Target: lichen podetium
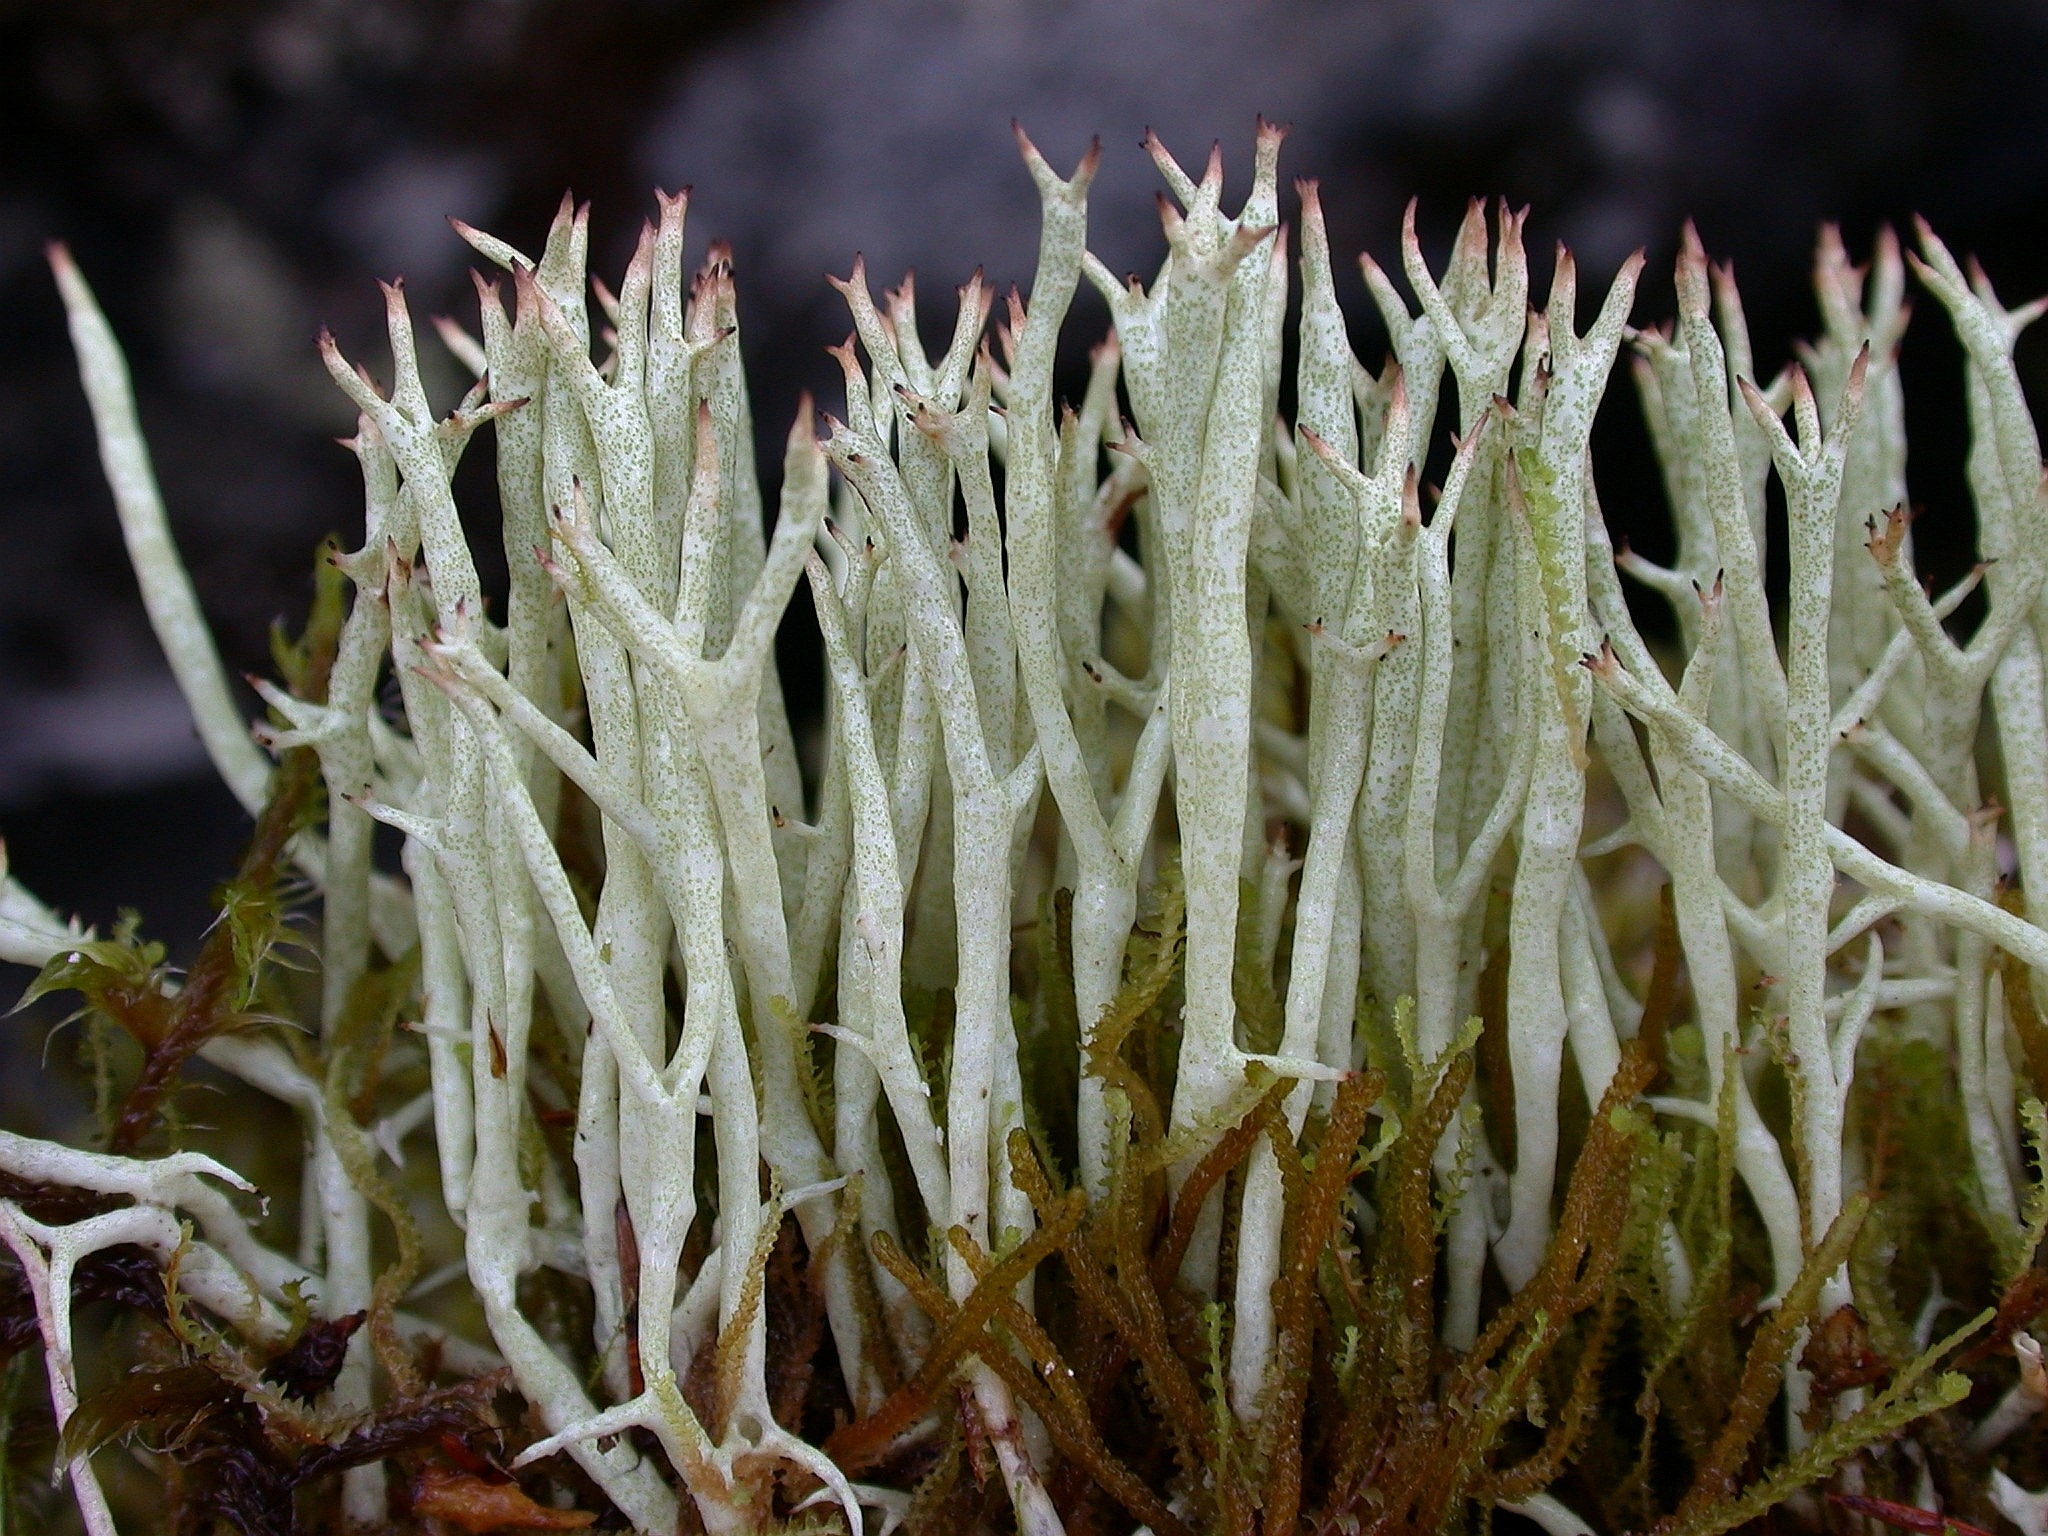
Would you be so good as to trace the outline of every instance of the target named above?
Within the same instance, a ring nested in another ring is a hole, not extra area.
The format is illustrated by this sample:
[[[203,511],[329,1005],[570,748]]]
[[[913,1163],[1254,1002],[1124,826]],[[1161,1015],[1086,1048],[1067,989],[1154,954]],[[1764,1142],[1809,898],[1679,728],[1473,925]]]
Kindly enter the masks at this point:
[[[1675,325],[1633,327],[1634,256],[1582,332],[1570,256],[1532,309],[1521,213],[1472,205],[1440,274],[1402,230],[1407,297],[1363,260],[1393,353],[1377,375],[1353,357],[1314,183],[1283,225],[1279,130],[1261,124],[1249,196],[1226,216],[1221,152],[1195,180],[1154,140],[1168,252],[1152,284],[1118,281],[1086,248],[1094,148],[1065,179],[1017,135],[1044,213],[1037,277],[1001,318],[978,276],[934,359],[908,282],[878,302],[856,262],[840,416],[799,413],[766,530],[727,255],[684,280],[685,199],[663,197],[615,294],[585,273],[586,216],[566,202],[537,260],[478,230],[480,337],[444,320],[440,339],[477,384],[446,416],[428,401],[404,292],[388,287],[389,387],[321,341],[329,372],[356,407],[366,515],[246,729],[171,539],[117,345],[75,266],[52,252],[115,500],[149,612],[209,752],[257,830],[198,960],[180,974],[134,919],[101,938],[6,881],[0,952],[78,1000],[106,1143],[91,1150],[0,1133],[6,1518],[56,1519],[23,1469],[41,1354],[62,1469],[86,1529],[449,1530],[1290,1533],[1460,1532],[1508,1513],[1550,1531],[1704,1536],[1756,1521],[2048,1532],[2048,1377],[2027,1327],[2048,1304],[2046,932],[2027,913],[2048,872],[2048,500],[2012,345],[2041,306],[2008,309],[1925,228],[1854,267],[1831,230],[1819,247],[1820,340],[1760,384],[1733,279],[1685,232]],[[1898,358],[1909,266],[1963,344],[1980,566],[1939,596],[1913,573]],[[1663,470],[1677,555],[1667,568],[1612,545],[1597,501],[1591,427],[1624,350]],[[775,636],[805,582],[828,685],[808,782],[774,665]],[[452,491],[456,462],[491,425],[510,586],[488,604]],[[1074,404],[1055,404],[1057,343],[1084,278],[1113,319]],[[302,1127],[302,1163],[235,1133],[267,1100]],[[1621,578],[1674,609],[1675,644],[1639,632]],[[195,1123],[183,1070],[196,1060],[231,1088]],[[254,1193],[297,1178],[296,1239]],[[1791,579],[1775,602],[1765,570],[1776,537]]]

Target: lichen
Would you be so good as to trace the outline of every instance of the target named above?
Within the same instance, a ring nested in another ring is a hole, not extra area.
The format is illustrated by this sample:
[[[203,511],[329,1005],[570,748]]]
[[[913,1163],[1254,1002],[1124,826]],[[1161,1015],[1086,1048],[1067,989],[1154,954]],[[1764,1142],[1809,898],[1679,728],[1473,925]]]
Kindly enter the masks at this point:
[[[152,617],[207,747],[255,828],[196,958],[179,970],[137,917],[98,937],[6,881],[0,954],[39,969],[25,1001],[75,994],[102,1125],[91,1150],[0,1134],[0,1521],[56,1520],[32,1473],[58,1459],[87,1532],[573,1529],[1439,1536],[1518,1519],[1560,1536],[1874,1519],[1927,1532],[2039,1517],[2048,1384],[2029,1326],[2048,1305],[2048,1041],[2037,991],[2048,948],[2023,893],[2048,880],[2048,501],[2011,345],[2039,307],[2009,310],[1927,230],[1853,268],[1830,232],[1817,269],[1825,336],[1760,385],[1732,280],[1686,232],[1673,327],[1631,327],[1636,257],[1581,334],[1570,257],[1532,311],[1522,214],[1473,206],[1439,275],[1406,224],[1400,262],[1420,314],[1368,258],[1364,278],[1393,344],[1378,374],[1353,356],[1314,184],[1282,224],[1278,130],[1262,124],[1248,199],[1227,217],[1220,150],[1198,180],[1147,139],[1170,194],[1158,277],[1118,282],[1085,247],[1095,149],[1064,179],[1018,134],[1045,215],[1037,279],[986,337],[994,296],[973,278],[938,358],[922,343],[910,281],[878,302],[855,266],[841,417],[801,410],[766,531],[727,251],[684,281],[685,198],[663,196],[616,291],[588,278],[586,215],[566,201],[537,260],[479,231],[481,339],[439,327],[476,384],[446,416],[430,403],[403,288],[388,287],[389,390],[322,339],[328,370],[359,411],[363,539],[325,548],[304,632],[276,638],[266,721],[246,730],[171,542],[117,346],[69,258],[54,254],[116,503]],[[1912,576],[1897,365],[1907,260],[1965,346],[1982,568],[1937,598]],[[1628,346],[1672,505],[1672,566],[1611,547],[1588,443],[1615,359]],[[452,486],[483,426],[493,435],[509,587],[487,594]],[[791,722],[774,654],[797,583],[807,581],[830,680],[821,721]],[[1077,406],[1057,406],[1059,340],[1084,277],[1112,311]],[[1616,572],[1676,607],[1676,645],[1645,641]],[[1782,526],[1793,583],[1777,601],[1765,546]],[[1302,253],[1298,346],[1288,339],[1290,246]],[[1981,585],[1968,637],[1946,626]]]

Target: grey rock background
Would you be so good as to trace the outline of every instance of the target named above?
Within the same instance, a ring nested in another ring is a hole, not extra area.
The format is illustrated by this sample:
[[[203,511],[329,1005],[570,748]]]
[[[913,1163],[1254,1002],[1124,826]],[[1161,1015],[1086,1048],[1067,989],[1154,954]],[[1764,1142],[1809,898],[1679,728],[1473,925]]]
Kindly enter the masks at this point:
[[[1812,321],[1805,280],[1815,223],[1838,218],[1859,250],[1876,221],[1923,212],[2016,298],[2048,287],[2048,7],[2031,0],[1732,0],[1711,7],[1671,0],[1181,0],[155,0],[0,1],[0,818],[18,873],[50,900],[101,922],[134,903],[175,946],[189,946],[246,827],[206,772],[136,602],[40,249],[50,237],[69,240],[128,345],[174,524],[233,667],[262,667],[266,626],[303,606],[313,541],[358,527],[353,462],[327,441],[351,426],[310,345],[323,321],[376,370],[380,313],[372,278],[404,273],[418,315],[468,312],[467,253],[445,229],[450,213],[532,244],[565,185],[593,200],[595,268],[615,276],[656,184],[694,183],[693,247],[722,234],[736,246],[743,321],[763,438],[780,437],[800,388],[837,399],[820,347],[847,327],[822,278],[863,249],[878,283],[916,266],[933,329],[949,320],[950,288],[981,262],[997,282],[1028,281],[1036,209],[1007,133],[1014,115],[1063,166],[1102,135],[1095,246],[1118,269],[1155,263],[1154,175],[1135,142],[1148,123],[1188,162],[1220,137],[1242,188],[1255,113],[1294,124],[1283,165],[1322,180],[1337,249],[1394,258],[1402,203],[1419,193],[1425,237],[1440,247],[1472,192],[1532,202],[1537,250],[1566,239],[1597,282],[1638,243],[1654,260],[1639,316],[1669,312],[1669,258],[1685,215],[1741,273],[1762,360],[1772,367]],[[1936,323],[1909,339],[1908,383],[1923,545],[1960,564],[1960,405],[1934,386],[1957,356]],[[1605,504],[1623,526],[1654,528],[1663,516],[1630,406],[1601,428]],[[493,513],[486,447],[461,488],[486,527]],[[1381,346],[1354,281],[1361,353]],[[2039,379],[2045,348],[2030,341],[2022,364]]]

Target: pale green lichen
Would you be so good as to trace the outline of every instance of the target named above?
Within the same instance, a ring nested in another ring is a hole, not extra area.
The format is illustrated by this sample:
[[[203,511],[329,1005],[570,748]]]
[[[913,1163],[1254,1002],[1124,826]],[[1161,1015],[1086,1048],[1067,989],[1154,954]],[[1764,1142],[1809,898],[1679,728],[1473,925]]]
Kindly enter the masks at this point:
[[[1300,187],[1300,341],[1290,390],[1277,129],[1261,126],[1249,198],[1226,218],[1220,155],[1197,181],[1148,140],[1172,198],[1158,278],[1118,283],[1085,248],[1094,150],[1064,179],[1019,135],[1045,213],[1037,279],[987,341],[992,295],[971,280],[940,358],[921,342],[909,283],[877,305],[856,265],[843,417],[790,433],[773,536],[765,538],[728,259],[683,280],[684,199],[663,197],[591,346],[583,214],[565,204],[538,259],[463,228],[504,279],[482,285],[481,339],[440,326],[477,386],[444,418],[428,402],[404,294],[388,288],[389,394],[322,341],[332,377],[358,407],[364,541],[331,560],[306,637],[281,649],[260,751],[243,728],[167,530],[117,347],[69,259],[55,258],[116,502],[151,615],[213,759],[260,829],[216,936],[182,979],[133,930],[91,939],[6,883],[0,952],[85,998],[117,1153],[188,1139],[168,1096],[193,1055],[298,1115],[306,1138],[297,1255],[277,1252],[194,1153],[143,1159],[0,1138],[13,1340],[42,1339],[59,1427],[78,1407],[70,1276],[131,1248],[171,1266],[175,1364],[87,1414],[97,1445],[122,1419],[180,1473],[190,1518],[283,1530],[298,1486],[342,1472],[323,1523],[393,1520],[387,1455],[414,1474],[414,1515],[530,1493],[660,1533],[846,1527],[1440,1532],[1509,1509],[1549,1530],[1723,1531],[1818,1483],[1914,1530],[2021,1509],[2048,1471],[2038,1350],[2021,1330],[2048,1300],[2038,975],[2048,943],[2013,891],[2048,883],[2048,503],[2011,344],[2039,307],[2008,311],[1923,228],[1913,263],[1966,349],[1982,573],[1936,600],[1911,575],[1897,353],[1906,266],[1887,235],[1866,272],[1828,235],[1816,273],[1826,331],[1806,363],[1759,387],[1735,289],[1686,232],[1676,328],[1633,330],[1634,257],[1581,336],[1569,256],[1532,312],[1520,214],[1470,212],[1439,278],[1407,222],[1401,264],[1421,314],[1366,260],[1394,359],[1377,377],[1351,354],[1314,185]],[[1679,539],[1668,570],[1610,546],[1587,445],[1614,361],[1629,346]],[[777,623],[807,578],[829,676],[823,773],[805,785],[772,656]],[[491,423],[511,582],[502,626],[491,617],[451,490],[456,461]],[[427,1378],[503,1367],[525,1410],[498,1446],[525,1493],[464,1462],[488,1415]],[[1077,409],[1054,409],[1056,341],[1084,276],[1113,315]],[[279,971],[291,867],[320,888],[317,998]],[[260,1384],[309,1336],[336,1351],[304,1410]],[[1616,568],[1675,604],[1679,647],[1653,651],[1628,613]],[[1769,475],[1783,484],[1791,591],[1774,616],[1764,569]],[[69,1478],[93,1536],[115,1521],[89,1450],[73,1444]],[[1947,1294],[1996,1312],[1974,1354],[1933,1332]],[[1418,484],[1450,401],[1455,453],[1431,511]],[[1631,856],[1669,874],[1656,921],[1629,906]],[[403,879],[375,869],[374,823],[403,836]],[[1966,643],[1945,622],[1980,582],[1988,608]]]

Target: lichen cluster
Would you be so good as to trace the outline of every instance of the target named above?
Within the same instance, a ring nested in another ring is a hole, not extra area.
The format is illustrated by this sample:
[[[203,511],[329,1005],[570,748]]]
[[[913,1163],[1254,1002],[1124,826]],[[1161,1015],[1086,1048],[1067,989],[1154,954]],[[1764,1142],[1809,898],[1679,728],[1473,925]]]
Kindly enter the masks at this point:
[[[855,263],[842,419],[799,414],[766,532],[728,256],[684,282],[685,199],[663,197],[616,294],[585,272],[586,219],[566,203],[537,260],[475,229],[482,335],[438,325],[476,387],[446,416],[429,404],[403,291],[388,288],[389,385],[321,345],[359,417],[364,534],[327,550],[304,633],[278,642],[265,723],[246,731],[170,540],[117,347],[77,270],[54,253],[108,474],[149,610],[211,756],[257,827],[196,960],[176,972],[135,921],[95,937],[5,884],[0,955],[42,968],[30,994],[75,993],[104,1145],[85,1151],[0,1133],[6,1517],[58,1518],[21,1469],[60,1464],[86,1528],[293,1529],[1261,1533],[1449,1532],[1488,1522],[1704,1536],[1753,1522],[2048,1530],[2048,1376],[2027,1326],[2048,1303],[2048,1041],[2027,892],[2048,887],[2048,499],[2011,345],[2025,323],[1925,230],[1855,268],[1830,232],[1817,265],[1824,336],[1760,385],[1734,283],[1686,232],[1673,325],[1633,327],[1634,257],[1582,332],[1569,254],[1532,310],[1521,214],[1472,206],[1440,276],[1403,229],[1407,298],[1362,260],[1393,354],[1377,374],[1352,355],[1314,184],[1282,224],[1278,130],[1261,126],[1250,195],[1226,217],[1220,153],[1196,181],[1154,141],[1168,254],[1153,283],[1117,280],[1085,248],[1091,153],[1064,180],[1018,135],[1044,214],[1037,277],[998,324],[978,276],[934,360],[908,280],[878,305]],[[1909,262],[1964,347],[1980,566],[1938,597],[1913,575],[1898,357]],[[1663,469],[1677,551],[1668,568],[1612,546],[1597,501],[1591,426],[1624,348]],[[510,584],[488,602],[451,488],[457,461],[490,424]],[[776,631],[803,585],[825,657],[824,719],[793,728],[774,664]],[[1059,333],[1084,278],[1112,314],[1076,405],[1055,403]],[[1675,645],[1643,638],[1621,578],[1675,611]]]

